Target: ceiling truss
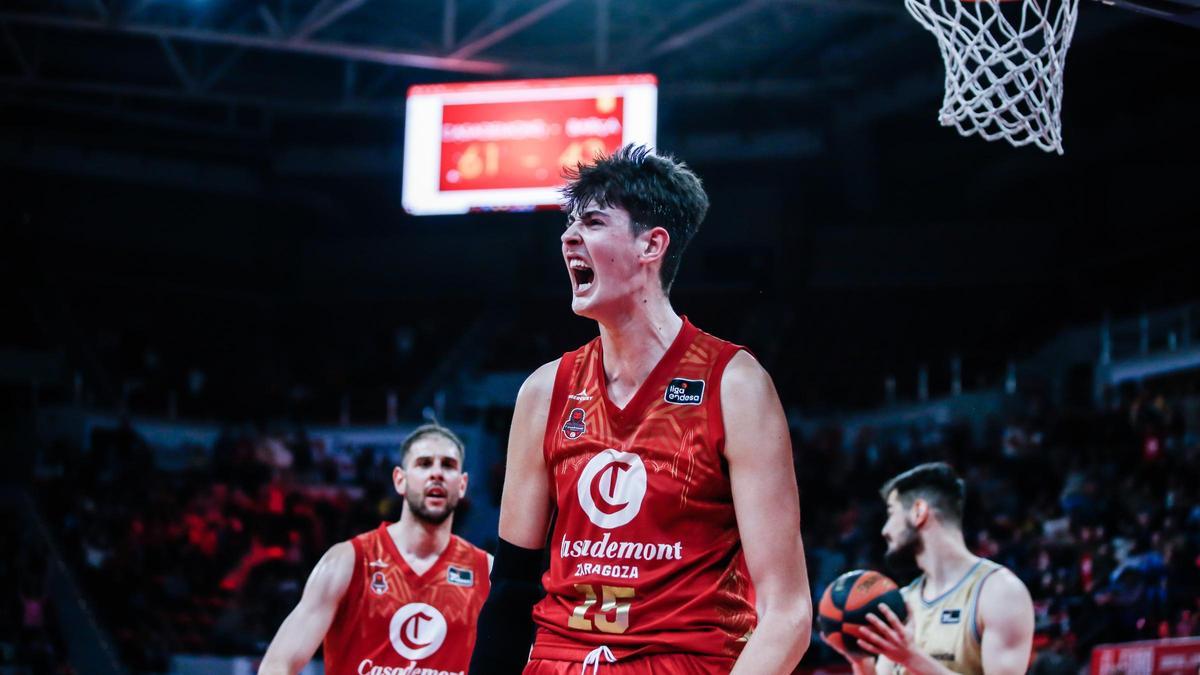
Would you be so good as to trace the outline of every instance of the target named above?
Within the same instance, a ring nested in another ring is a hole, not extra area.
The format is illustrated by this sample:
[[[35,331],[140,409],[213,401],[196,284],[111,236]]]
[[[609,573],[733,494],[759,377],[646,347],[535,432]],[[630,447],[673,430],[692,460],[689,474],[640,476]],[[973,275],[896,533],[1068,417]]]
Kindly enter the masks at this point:
[[[397,116],[403,113],[402,93],[388,92],[388,86],[440,72],[448,79],[554,76],[653,68],[656,60],[726,32],[769,8],[807,10],[857,16],[896,15],[892,0],[749,0],[740,4],[717,0],[689,4],[673,12],[654,12],[658,25],[651,31],[629,16],[625,4],[602,0],[453,0],[387,3],[382,0],[265,0],[237,5],[238,10],[184,12],[196,5],[162,3],[155,0],[62,0],[0,10],[0,34],[10,66],[0,79],[6,100],[59,105],[74,96],[102,97],[108,113],[141,100],[323,115]],[[48,35],[68,35],[55,59],[96,60],[88,51],[88,39],[115,39],[136,49],[152,49],[159,68],[172,74],[168,81],[141,78],[144,62],[124,73],[114,67],[102,77],[70,75],[40,67],[39,54]],[[262,66],[266,54],[276,70],[312,72],[314,62],[341,62],[327,87],[317,95],[224,86],[231,80]],[[570,54],[569,58],[526,57],[509,43],[531,31],[549,32],[546,22],[570,9],[573,31],[548,48],[548,54]],[[724,90],[719,79],[689,78],[680,91],[701,88],[719,97]],[[436,14],[426,26],[394,20],[396,10]],[[640,35],[649,44],[615,44],[615,36]],[[746,82],[737,79],[729,93],[746,92]],[[196,50],[207,51],[203,60],[188,57]],[[809,89],[806,77],[790,90]],[[587,17],[584,29],[577,29],[579,16]]]

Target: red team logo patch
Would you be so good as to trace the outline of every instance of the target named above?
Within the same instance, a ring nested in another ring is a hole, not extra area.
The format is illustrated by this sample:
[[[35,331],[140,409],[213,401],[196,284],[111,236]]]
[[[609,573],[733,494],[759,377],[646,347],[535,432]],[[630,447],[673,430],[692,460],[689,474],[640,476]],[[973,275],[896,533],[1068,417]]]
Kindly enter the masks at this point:
[[[371,590],[380,596],[387,592],[388,586],[386,579],[382,572],[375,572],[372,578],[370,585]]]
[[[564,435],[570,440],[575,440],[582,436],[586,431],[585,412],[582,408],[575,408],[570,411],[568,418],[562,428]]]

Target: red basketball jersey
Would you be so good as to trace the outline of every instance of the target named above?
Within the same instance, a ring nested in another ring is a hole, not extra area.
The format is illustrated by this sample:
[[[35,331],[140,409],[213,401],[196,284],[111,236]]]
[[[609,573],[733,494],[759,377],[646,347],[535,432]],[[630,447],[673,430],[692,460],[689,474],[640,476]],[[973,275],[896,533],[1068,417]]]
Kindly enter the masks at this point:
[[[730,657],[739,654],[756,621],[751,588],[741,549],[725,460],[719,384],[726,365],[740,348],[696,329],[685,317],[680,333],[624,410],[608,400],[599,338],[562,358],[556,377],[544,441],[544,454],[558,510],[550,546],[551,566],[542,579],[548,595],[533,609],[538,629],[532,658],[579,659],[601,644],[609,647],[618,659],[636,654],[687,653]]]
[[[438,560],[425,574],[417,575],[402,557],[383,522],[377,529],[351,539],[356,554],[353,575],[323,644],[326,675],[460,675],[467,671],[476,636],[476,620],[490,588],[487,553],[454,535]]]

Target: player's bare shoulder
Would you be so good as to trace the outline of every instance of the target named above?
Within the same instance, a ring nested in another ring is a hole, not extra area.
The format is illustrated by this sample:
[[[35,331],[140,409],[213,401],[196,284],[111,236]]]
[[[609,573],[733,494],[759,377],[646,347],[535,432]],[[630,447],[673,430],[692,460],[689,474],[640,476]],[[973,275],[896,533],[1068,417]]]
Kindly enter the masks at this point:
[[[721,378],[721,403],[726,415],[743,412],[752,413],[756,407],[771,404],[778,406],[778,397],[771,377],[755,357],[747,351],[741,349],[730,360]]]
[[[351,541],[343,541],[333,546],[327,551],[313,568],[305,588],[305,595],[313,594],[317,600],[337,601],[344,595],[352,579],[356,557],[355,550]]]
[[[730,387],[737,388],[759,386],[770,383],[770,376],[756,358],[748,351],[741,349],[734,354],[725,369],[722,380],[723,389]]]
[[[527,427],[527,431],[532,434],[543,429],[546,422],[560,359],[556,359],[539,367],[527,378],[518,391],[514,415],[514,433],[517,426]]]
[[[533,373],[528,376],[518,391],[518,402],[525,400],[531,402],[542,402],[548,404],[552,394],[556,375],[561,359],[557,359],[544,364],[536,369]]]
[[[989,619],[994,622],[998,620],[1005,621],[1011,616],[1022,617],[1026,614],[1032,615],[1032,601],[1031,596],[1024,582],[1008,568],[1001,567],[984,579],[979,590],[978,609],[979,630],[983,631],[986,627]]]

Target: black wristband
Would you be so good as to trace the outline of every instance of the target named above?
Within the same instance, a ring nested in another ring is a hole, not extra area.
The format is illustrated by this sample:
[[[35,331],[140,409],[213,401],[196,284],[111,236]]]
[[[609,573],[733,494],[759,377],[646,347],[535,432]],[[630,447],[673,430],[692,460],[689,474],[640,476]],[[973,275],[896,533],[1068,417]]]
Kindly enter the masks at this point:
[[[503,539],[499,539],[490,577],[494,581],[498,579],[506,579],[540,584],[540,579],[542,572],[542,564],[545,548],[530,549],[514,545]]]
[[[520,675],[527,661],[534,634],[534,626],[531,613],[534,605],[543,596],[540,581],[544,549],[529,549],[517,546],[501,539],[495,553],[491,575],[491,590],[478,618],[476,643],[471,661],[470,675]]]

